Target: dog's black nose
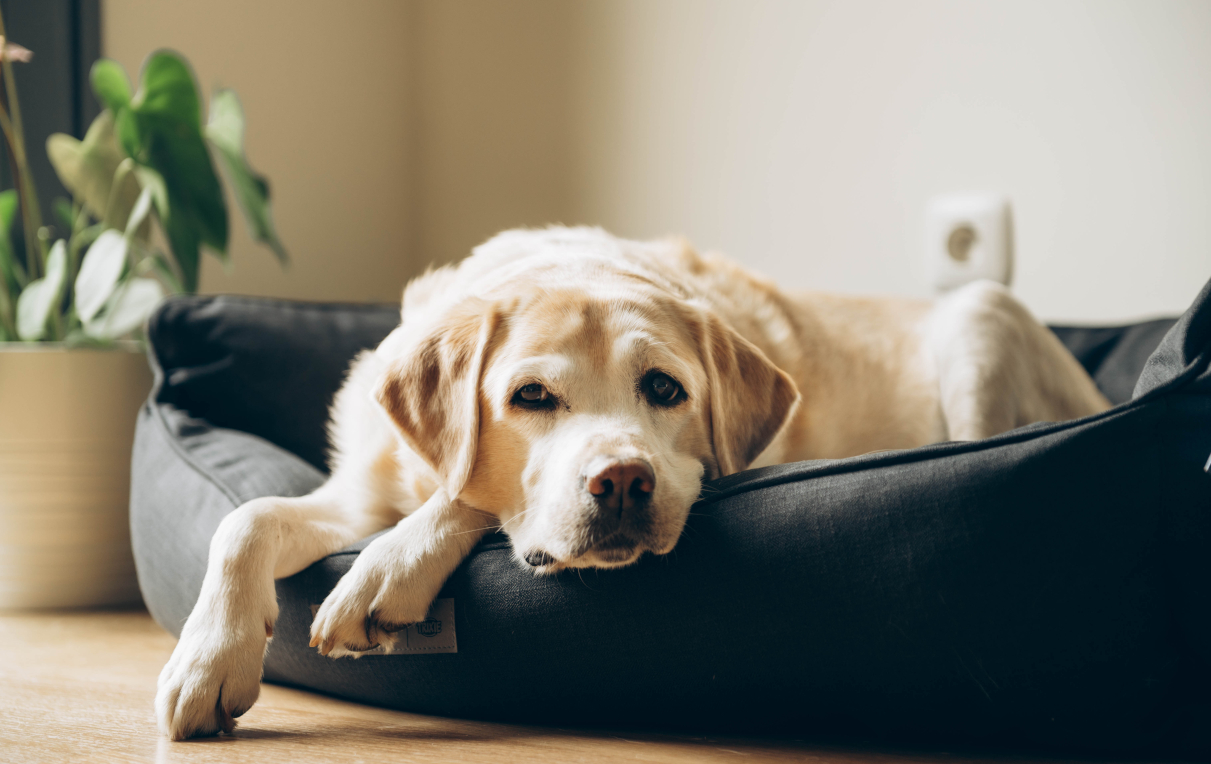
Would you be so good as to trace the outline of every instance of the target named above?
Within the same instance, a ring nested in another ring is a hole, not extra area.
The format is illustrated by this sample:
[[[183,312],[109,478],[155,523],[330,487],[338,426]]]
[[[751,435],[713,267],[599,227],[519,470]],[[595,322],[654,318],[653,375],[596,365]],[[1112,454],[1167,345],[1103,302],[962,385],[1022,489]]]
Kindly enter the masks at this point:
[[[592,462],[585,478],[585,487],[601,508],[621,515],[625,509],[648,502],[655,489],[656,481],[653,469],[646,460],[636,458],[624,459],[605,457]]]
[[[528,553],[524,556],[525,561],[532,567],[539,567],[550,564],[555,562],[555,558],[544,551],[540,550],[536,550]]]

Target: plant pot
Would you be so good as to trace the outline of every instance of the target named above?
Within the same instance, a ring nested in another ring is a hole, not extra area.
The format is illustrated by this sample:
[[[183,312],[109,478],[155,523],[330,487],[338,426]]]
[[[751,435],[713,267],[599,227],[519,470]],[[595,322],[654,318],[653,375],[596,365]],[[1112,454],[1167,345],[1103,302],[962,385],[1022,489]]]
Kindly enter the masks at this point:
[[[53,608],[124,604],[140,601],[130,541],[129,514],[130,460],[136,416],[151,387],[151,372],[138,343],[120,343],[112,349],[69,349],[62,346],[0,343],[0,608]]]

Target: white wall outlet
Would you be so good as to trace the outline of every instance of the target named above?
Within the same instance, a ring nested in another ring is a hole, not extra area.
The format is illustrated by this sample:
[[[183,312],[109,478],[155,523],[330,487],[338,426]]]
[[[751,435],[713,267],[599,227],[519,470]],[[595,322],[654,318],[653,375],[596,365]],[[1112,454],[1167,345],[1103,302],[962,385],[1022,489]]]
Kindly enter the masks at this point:
[[[931,283],[938,292],[944,292],[979,279],[990,279],[1008,286],[1012,278],[1013,264],[1013,225],[1010,201],[1006,197],[987,193],[960,193],[935,197],[928,202],[926,217],[926,259]]]

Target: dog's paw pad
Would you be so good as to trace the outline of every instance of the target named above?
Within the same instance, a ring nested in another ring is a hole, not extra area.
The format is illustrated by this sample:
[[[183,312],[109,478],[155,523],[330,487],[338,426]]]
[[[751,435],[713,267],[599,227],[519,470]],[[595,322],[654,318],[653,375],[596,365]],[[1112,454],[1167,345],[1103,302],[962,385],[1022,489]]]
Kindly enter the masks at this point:
[[[397,622],[383,621],[372,616],[375,629],[382,633],[394,636],[397,635],[416,623],[416,621]]]
[[[400,554],[380,537],[363,552],[316,610],[311,628],[311,645],[327,656],[357,655],[372,651],[390,652],[401,633],[411,625],[424,620],[441,581],[424,581],[407,568],[399,565]]]
[[[230,633],[214,636],[187,628],[159,678],[155,706],[158,726],[163,734],[173,740],[232,732],[236,725],[236,718],[245,713],[255,702],[259,694],[265,638],[233,639]]]

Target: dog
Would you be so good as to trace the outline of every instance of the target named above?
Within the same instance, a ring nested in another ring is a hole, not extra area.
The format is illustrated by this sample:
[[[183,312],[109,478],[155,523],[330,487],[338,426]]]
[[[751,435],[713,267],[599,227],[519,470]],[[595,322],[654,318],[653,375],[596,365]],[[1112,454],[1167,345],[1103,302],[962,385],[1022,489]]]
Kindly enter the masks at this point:
[[[762,465],[984,438],[1037,421],[1059,421],[1095,414],[1110,406],[1078,362],[1005,288],[990,282],[971,283],[934,302],[787,292],[719,255],[697,254],[684,240],[626,241],[595,228],[555,228],[499,233],[458,265],[432,270],[406,286],[401,324],[375,349],[356,358],[330,412],[331,478],[308,497],[254,499],[225,517],[213,537],[201,595],[159,680],[155,709],[161,729],[172,740],[227,731],[258,697],[264,653],[278,612],[273,583],[360,539],[390,528],[367,546],[320,607],[313,621],[311,645],[332,658],[392,646],[394,633],[422,620],[446,579],[488,530],[504,529],[520,564],[543,575],[569,568],[613,568],[672,551],[704,481]]]

